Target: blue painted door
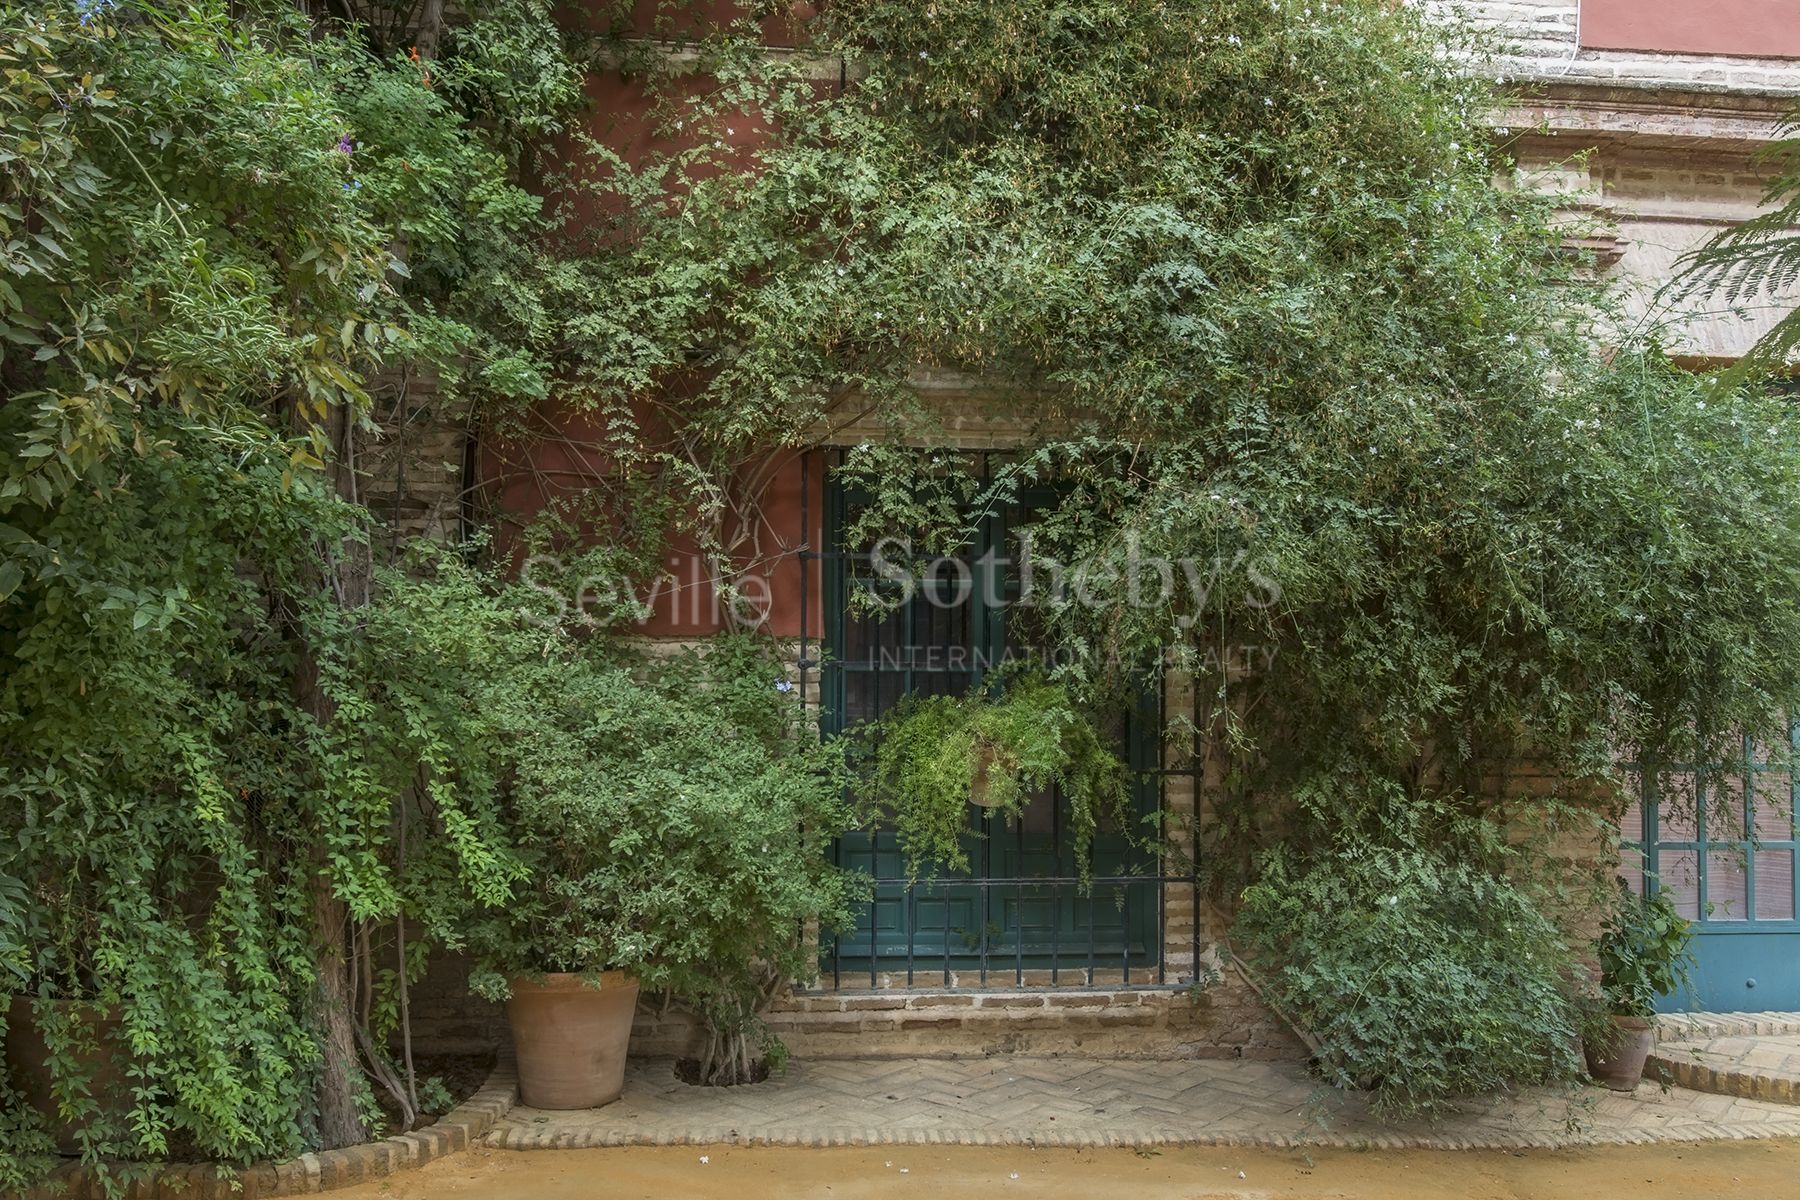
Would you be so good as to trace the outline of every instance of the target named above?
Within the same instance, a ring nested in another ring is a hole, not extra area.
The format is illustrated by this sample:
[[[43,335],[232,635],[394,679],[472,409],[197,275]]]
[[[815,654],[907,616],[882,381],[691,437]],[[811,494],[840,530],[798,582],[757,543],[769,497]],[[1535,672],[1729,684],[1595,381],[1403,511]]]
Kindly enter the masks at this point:
[[[1161,893],[1155,858],[1110,823],[1095,831],[1087,865],[1092,887],[1080,887],[1067,800],[1053,787],[1033,798],[1015,821],[972,807],[970,830],[962,842],[969,870],[928,873],[909,881],[900,839],[893,830],[853,831],[836,845],[837,864],[871,875],[874,896],[856,915],[855,927],[823,947],[825,976],[837,987],[892,974],[911,982],[921,973],[968,975],[972,983],[1023,979],[1023,972],[1143,971],[1157,960]],[[1012,532],[1025,521],[1030,504],[1022,502],[972,520],[970,542],[951,555],[934,558],[891,612],[856,612],[853,591],[885,584],[867,548],[844,545],[854,497],[836,487],[828,489],[823,582],[827,637],[820,684],[827,729],[836,733],[881,716],[906,696],[956,695],[985,686],[990,675],[1017,655],[1035,661],[1042,652],[1017,625],[1021,583]],[[1157,811],[1158,716],[1149,701],[1125,720],[1117,735],[1134,773],[1130,818],[1141,821]]]
[[[1743,773],[1719,780],[1692,774],[1643,783],[1639,797],[1625,816],[1622,874],[1635,888],[1654,887],[1670,892],[1680,913],[1695,924],[1693,983],[1687,993],[1664,997],[1664,1011],[1800,1011],[1800,914],[1797,910],[1795,801],[1800,788],[1791,766],[1771,764],[1767,755],[1747,746]]]

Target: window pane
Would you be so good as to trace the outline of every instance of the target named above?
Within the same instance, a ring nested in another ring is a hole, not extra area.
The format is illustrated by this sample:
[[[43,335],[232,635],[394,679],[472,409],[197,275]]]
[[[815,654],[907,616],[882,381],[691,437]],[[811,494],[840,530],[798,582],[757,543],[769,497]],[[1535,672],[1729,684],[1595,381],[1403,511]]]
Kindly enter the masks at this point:
[[[1644,890],[1644,852],[1640,847],[1622,846],[1620,852],[1620,862],[1619,873],[1620,877],[1634,894],[1642,894]]]
[[[896,611],[887,613],[850,613],[845,615],[845,643],[840,655],[843,661],[877,663],[892,668],[901,664],[900,654],[907,617],[904,607]]]
[[[1717,777],[1709,775],[1705,782],[1706,834],[1709,841],[1740,841],[1746,839],[1744,786],[1742,776]]]
[[[1756,914],[1757,920],[1788,921],[1795,919],[1795,885],[1794,854],[1792,850],[1765,851],[1755,852]]]
[[[1643,839],[1643,807],[1638,794],[1634,791],[1621,820],[1621,837],[1624,841],[1632,843],[1641,843]]]
[[[1659,886],[1670,894],[1677,912],[1686,919],[1695,920],[1700,918],[1697,853],[1692,850],[1671,850],[1660,853]]]
[[[1780,789],[1757,794],[1755,828],[1758,839],[1764,841],[1787,841],[1795,837],[1791,795],[1786,786],[1786,780],[1769,780]]]
[[[1658,838],[1663,841],[1691,841],[1697,838],[1696,812],[1697,790],[1695,777],[1690,773],[1677,773],[1657,780],[1655,784],[1658,801]]]
[[[1744,850],[1737,848],[1709,850],[1708,854],[1707,877],[1707,920],[1714,922],[1733,922],[1747,920],[1747,860]]]

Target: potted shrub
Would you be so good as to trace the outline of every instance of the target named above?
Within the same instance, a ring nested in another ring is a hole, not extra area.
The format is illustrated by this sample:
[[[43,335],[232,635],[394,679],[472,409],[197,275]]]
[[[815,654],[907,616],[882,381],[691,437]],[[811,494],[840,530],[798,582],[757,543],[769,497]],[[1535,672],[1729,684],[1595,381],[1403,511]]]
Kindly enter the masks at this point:
[[[1669,893],[1659,887],[1639,896],[1621,884],[1619,905],[1608,920],[1596,949],[1601,972],[1601,986],[1609,1021],[1587,1045],[1588,1072],[1597,1081],[1616,1091],[1632,1091],[1639,1083],[1655,1041],[1653,1024],[1656,998],[1677,991],[1688,983],[1690,925],[1676,911]]]
[[[927,862],[958,871],[969,866],[963,839],[971,832],[968,808],[973,804],[1016,819],[1035,794],[1055,783],[1069,803],[1076,862],[1085,870],[1088,845],[1103,820],[1111,819],[1124,829],[1129,795],[1129,771],[1090,716],[1077,708],[1066,689],[1036,671],[1015,676],[990,691],[954,696],[909,697],[862,732],[859,792],[877,818],[891,822],[900,834],[910,871]]]
[[[640,988],[663,993],[699,1016],[707,1037],[686,1075],[699,1083],[735,1083],[759,1077],[781,1049],[767,1034],[759,1015],[784,985],[817,969],[804,930],[809,923],[839,928],[849,920],[850,877],[830,864],[829,846],[849,824],[841,755],[810,726],[770,641],[732,635],[652,662],[618,650],[568,643],[529,680],[508,685],[508,696],[529,696],[508,736],[507,813],[528,876],[509,904],[479,920],[470,937],[479,958],[476,990],[508,1001],[525,1104],[548,1108],[593,1107],[615,1099],[621,1090],[631,1019]]]

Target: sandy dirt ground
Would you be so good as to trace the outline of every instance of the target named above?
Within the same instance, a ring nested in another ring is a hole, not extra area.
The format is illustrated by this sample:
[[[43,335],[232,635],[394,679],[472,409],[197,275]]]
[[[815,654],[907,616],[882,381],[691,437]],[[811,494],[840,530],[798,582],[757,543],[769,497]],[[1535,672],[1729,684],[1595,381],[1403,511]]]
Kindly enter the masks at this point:
[[[855,1200],[912,1197],[946,1200],[1016,1196],[1033,1200],[1326,1200],[1766,1200],[1800,1200],[1800,1141],[1764,1141],[1518,1152],[1279,1151],[1193,1148],[1154,1153],[961,1147],[841,1149],[694,1147],[516,1152],[479,1149],[335,1195],[343,1200]]]

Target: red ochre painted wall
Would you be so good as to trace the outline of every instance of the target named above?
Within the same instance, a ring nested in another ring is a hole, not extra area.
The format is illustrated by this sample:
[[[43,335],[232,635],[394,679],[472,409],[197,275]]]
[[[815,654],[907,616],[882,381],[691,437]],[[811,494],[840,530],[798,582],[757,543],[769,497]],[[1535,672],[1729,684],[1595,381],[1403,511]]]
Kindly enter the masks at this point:
[[[1585,48],[1764,57],[1800,57],[1800,0],[1580,0],[1580,45]]]
[[[728,541],[735,533],[749,534],[737,564],[743,574],[737,583],[752,602],[747,608],[759,631],[785,638],[822,638],[821,563],[802,554],[822,548],[825,454],[819,451],[780,450],[745,468],[740,485],[756,480],[754,495],[744,495],[743,509],[753,514],[754,530],[740,525],[723,532]],[[492,436],[483,443],[480,466],[485,502],[499,516],[498,547],[530,579],[550,579],[553,570],[532,568],[520,549],[520,531],[557,496],[572,496],[602,480],[609,469],[602,433],[593,417],[544,408],[537,414],[546,432],[520,442]],[[708,567],[689,538],[674,539],[657,578],[635,581],[637,599],[648,603],[649,615],[635,630],[645,637],[700,638],[732,627],[710,581]],[[591,533],[595,542],[607,536],[602,529]]]
[[[783,638],[823,636],[819,562],[802,558],[800,550],[821,548],[824,456],[781,451],[746,471],[764,480],[749,507],[757,512],[753,547],[738,564],[747,571],[739,585],[759,601],[763,631]],[[558,495],[572,495],[599,482],[608,470],[604,431],[594,418],[546,404],[533,414],[534,435],[524,441],[485,436],[478,462],[484,501],[498,519],[499,550],[523,570],[528,568],[520,549],[519,532]],[[730,627],[691,539],[673,543],[661,578],[639,581],[638,598],[649,600],[651,611],[637,632],[650,637],[699,638]],[[605,69],[588,76],[589,134],[635,167],[652,152],[678,149],[687,136],[658,128],[654,106],[642,79]],[[751,8],[754,0],[715,0],[682,13],[672,25],[655,23],[655,0],[639,0],[625,25],[633,35],[654,37],[703,35],[713,23],[736,18]],[[707,132],[727,145],[726,163],[753,170],[755,151],[767,142],[768,130],[747,115]],[[792,46],[817,6],[803,1],[790,5],[790,14],[763,20],[763,40],[773,46]],[[575,221],[621,230],[619,201],[578,193],[570,197]],[[611,20],[612,10],[570,5],[563,10],[570,20],[594,25]],[[674,86],[704,93],[715,81],[701,75],[679,76]],[[576,153],[573,143],[563,144],[564,154]],[[607,536],[601,529],[590,535],[597,541]]]

